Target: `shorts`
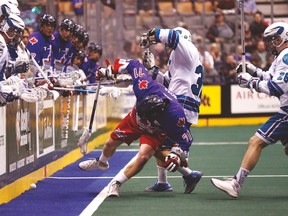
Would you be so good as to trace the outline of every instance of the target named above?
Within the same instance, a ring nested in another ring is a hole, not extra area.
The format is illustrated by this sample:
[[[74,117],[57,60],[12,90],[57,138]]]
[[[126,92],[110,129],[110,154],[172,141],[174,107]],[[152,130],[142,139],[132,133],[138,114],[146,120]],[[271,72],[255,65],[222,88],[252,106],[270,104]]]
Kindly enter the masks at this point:
[[[255,134],[258,137],[266,143],[269,144],[273,144],[280,140],[283,145],[284,145],[288,144],[288,114],[278,113],[280,112],[276,113],[266,122],[259,128]]]
[[[166,136],[154,134],[147,133],[147,132],[140,129],[136,122],[136,117],[135,112],[131,111],[133,112],[128,113],[126,116],[114,130],[110,135],[111,138],[115,140],[121,140],[129,145],[134,141],[138,139],[140,139],[140,141],[139,145],[144,144],[146,144],[150,146],[156,151],[162,144]]]

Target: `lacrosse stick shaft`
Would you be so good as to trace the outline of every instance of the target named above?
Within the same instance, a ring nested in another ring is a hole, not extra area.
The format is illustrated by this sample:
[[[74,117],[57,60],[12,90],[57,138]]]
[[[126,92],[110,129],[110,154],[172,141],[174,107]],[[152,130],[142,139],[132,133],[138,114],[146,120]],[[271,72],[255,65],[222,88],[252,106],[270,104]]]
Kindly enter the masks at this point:
[[[244,74],[246,71],[245,60],[246,62],[245,40],[245,34],[244,17],[244,0],[239,0],[239,6],[241,18],[241,37],[240,35],[241,39],[242,53],[242,62],[243,68],[242,66],[243,72]]]
[[[73,131],[78,131],[78,127],[79,115],[79,110],[80,96],[78,95],[76,95],[76,99],[75,106],[74,108],[76,109],[73,109],[75,114],[75,116],[74,114],[75,120],[73,126]],[[75,96],[74,97],[75,99]]]
[[[66,87],[68,88],[62,87],[55,87],[52,89],[60,91],[73,91],[87,93],[97,93],[97,91],[93,90],[83,89],[79,89],[71,87]]]
[[[28,55],[30,59],[31,59],[33,63],[41,74],[43,78],[47,81],[48,85],[53,86],[51,82],[48,78],[47,76],[39,65],[31,54],[30,52],[24,44],[22,40],[21,42],[21,45],[20,46]]]
[[[93,104],[92,111],[90,119],[89,128],[88,126],[89,132],[92,132],[92,127],[94,119],[96,109],[99,95],[101,83],[101,80],[99,80],[97,89],[95,97]]]

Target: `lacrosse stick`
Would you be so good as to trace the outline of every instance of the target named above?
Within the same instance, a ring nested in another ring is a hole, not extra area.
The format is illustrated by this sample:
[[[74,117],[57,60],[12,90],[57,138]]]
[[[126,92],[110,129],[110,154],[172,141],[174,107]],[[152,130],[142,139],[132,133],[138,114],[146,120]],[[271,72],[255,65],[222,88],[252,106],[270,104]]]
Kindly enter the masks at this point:
[[[26,47],[23,42],[22,40],[20,44],[21,49],[25,51],[36,67],[41,74],[43,78],[47,81],[48,87],[49,89],[53,89],[53,85],[50,80],[49,80],[47,76],[42,69],[38,64],[34,58],[31,54],[29,50]]]
[[[74,122],[72,130],[76,132],[77,130],[78,132],[78,127],[79,115],[79,111],[80,97],[81,96],[77,95],[73,97],[77,100],[76,101],[74,104],[76,106],[73,106],[73,113],[75,113],[75,115],[73,115],[73,120],[74,118],[73,122]]]
[[[94,119],[96,108],[98,100],[99,92],[100,92],[101,80],[99,80],[97,89],[95,97],[93,104],[92,111],[90,119],[89,127],[84,129],[82,136],[79,138],[78,145],[82,154],[86,154],[87,150],[88,141],[91,135],[92,131],[92,127]]]
[[[96,93],[98,92],[92,89],[91,90],[89,89],[79,89],[71,87],[54,87],[54,90],[63,91],[73,91],[77,92],[92,93]]]
[[[245,73],[246,71],[246,67],[245,62],[246,62],[245,45],[245,34],[244,17],[244,0],[238,0],[239,3],[238,3],[241,15],[241,37],[240,35],[241,39],[242,53],[242,72]]]
[[[66,113],[62,112],[63,114],[61,115],[62,121],[62,129],[61,138],[64,139],[68,139],[68,135],[69,123],[70,109],[71,97],[69,94],[67,102]],[[63,99],[65,98],[61,97],[61,104],[63,107]]]

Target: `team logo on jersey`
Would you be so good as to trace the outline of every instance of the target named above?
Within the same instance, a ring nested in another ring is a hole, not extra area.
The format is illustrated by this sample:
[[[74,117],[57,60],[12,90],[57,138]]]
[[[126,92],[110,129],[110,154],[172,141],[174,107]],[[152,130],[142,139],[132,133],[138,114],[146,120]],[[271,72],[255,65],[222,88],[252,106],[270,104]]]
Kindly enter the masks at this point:
[[[288,65],[288,54],[285,54],[282,59],[285,64]]]
[[[140,82],[139,80],[138,86],[140,90],[144,89],[148,89],[148,81],[146,80],[141,80]]]
[[[127,134],[126,136],[125,131],[121,131],[118,127],[114,132],[117,137],[119,138],[123,138],[127,137]]]
[[[33,37],[30,39],[29,38],[29,42],[33,45],[37,43],[38,43],[38,42],[37,38]]]
[[[177,124],[175,124],[179,127],[183,127],[185,123],[185,117],[181,118],[179,118]]]

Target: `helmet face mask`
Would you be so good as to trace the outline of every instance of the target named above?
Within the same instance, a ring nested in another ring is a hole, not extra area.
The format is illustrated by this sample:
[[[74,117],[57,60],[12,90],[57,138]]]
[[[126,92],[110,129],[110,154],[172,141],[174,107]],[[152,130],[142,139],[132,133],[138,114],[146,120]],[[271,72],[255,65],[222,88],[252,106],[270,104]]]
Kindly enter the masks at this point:
[[[268,54],[270,54],[277,55],[278,53],[276,47],[277,49],[277,44],[276,46],[275,42],[281,40],[281,38],[279,37],[275,37],[269,36],[265,38],[264,37],[265,49]]]

